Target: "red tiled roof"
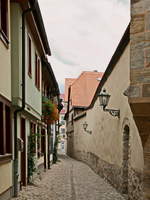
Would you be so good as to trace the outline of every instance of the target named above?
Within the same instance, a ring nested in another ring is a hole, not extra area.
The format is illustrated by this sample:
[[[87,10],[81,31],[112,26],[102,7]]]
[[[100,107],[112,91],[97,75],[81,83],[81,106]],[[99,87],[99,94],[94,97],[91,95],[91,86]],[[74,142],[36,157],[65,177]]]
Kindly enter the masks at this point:
[[[102,72],[98,72],[92,71],[94,72],[88,71],[84,71],[86,72],[82,72],[80,76],[72,82],[71,89],[70,99],[71,99],[72,106],[79,107],[88,107],[91,103],[97,88],[99,84],[101,77],[102,79],[103,74]]]

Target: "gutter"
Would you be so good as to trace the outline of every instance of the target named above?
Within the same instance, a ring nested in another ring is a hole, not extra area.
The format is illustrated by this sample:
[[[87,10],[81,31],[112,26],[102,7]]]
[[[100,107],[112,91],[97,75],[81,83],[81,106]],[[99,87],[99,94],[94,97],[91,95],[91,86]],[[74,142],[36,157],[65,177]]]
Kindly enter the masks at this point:
[[[44,45],[43,44],[46,54],[48,54],[50,56],[51,56],[51,52],[47,36],[45,29],[43,20],[39,5],[38,1],[36,0],[29,0],[31,7],[34,7],[33,14],[34,18],[36,19],[36,23],[40,34],[41,36],[42,41]]]
[[[18,180],[19,176],[18,171],[18,143],[17,124],[17,117],[18,113],[24,111],[25,107],[25,50],[26,52],[25,43],[25,19],[26,15],[30,12],[33,12],[34,8],[34,6],[31,8],[27,9],[23,11],[22,16],[22,107],[18,109],[15,110],[14,115],[14,197],[17,197],[18,195]]]
[[[59,96],[60,93],[57,81],[53,71],[51,65],[47,60],[47,59],[43,57],[42,60],[43,63],[46,67],[49,73],[51,78],[52,78],[54,85],[55,89],[56,90],[52,92],[54,95]]]

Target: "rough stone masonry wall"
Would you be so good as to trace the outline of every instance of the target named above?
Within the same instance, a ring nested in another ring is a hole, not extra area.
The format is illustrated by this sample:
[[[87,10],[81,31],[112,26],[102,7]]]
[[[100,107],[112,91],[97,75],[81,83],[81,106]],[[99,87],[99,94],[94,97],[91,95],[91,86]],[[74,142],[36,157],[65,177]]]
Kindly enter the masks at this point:
[[[144,200],[149,200],[150,198],[150,154],[148,149],[147,151],[148,141],[150,127],[149,123],[150,111],[150,0],[131,0],[131,17],[130,40],[131,44],[130,57],[130,80],[131,80],[129,96],[129,100],[133,114],[135,120],[140,134],[143,146],[144,160],[144,178],[143,180]],[[137,116],[138,114],[138,120]]]
[[[123,187],[123,175],[122,177],[123,168],[113,164],[111,164],[103,160],[96,155],[90,152],[80,151],[76,151],[75,155],[74,153],[76,159],[84,162],[90,166],[93,170],[103,178],[109,182],[112,186],[116,188],[118,192],[122,193]],[[142,184],[143,180],[143,176],[141,173],[137,172],[129,165],[129,171],[128,188],[128,192],[127,197],[128,195],[128,200],[143,200],[142,191],[143,191]]]
[[[130,46],[131,44],[130,53],[130,62],[131,78],[130,76],[131,81],[130,94],[130,98],[149,97],[150,97],[150,1],[148,0],[131,0],[131,16],[130,37]]]

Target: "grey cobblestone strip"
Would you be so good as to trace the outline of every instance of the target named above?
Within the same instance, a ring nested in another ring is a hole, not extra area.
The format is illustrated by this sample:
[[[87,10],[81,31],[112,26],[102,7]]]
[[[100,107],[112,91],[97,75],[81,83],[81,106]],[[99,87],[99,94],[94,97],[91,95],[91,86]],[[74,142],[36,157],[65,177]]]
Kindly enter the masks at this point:
[[[46,173],[44,172],[41,174],[42,180],[36,179],[34,185],[30,185],[26,187],[20,192],[19,197],[12,200],[125,200],[121,195],[117,193],[115,189],[107,183],[90,169],[88,166],[81,162],[72,159],[68,157],[61,156],[60,160],[57,164],[52,166],[51,170],[48,170]]]

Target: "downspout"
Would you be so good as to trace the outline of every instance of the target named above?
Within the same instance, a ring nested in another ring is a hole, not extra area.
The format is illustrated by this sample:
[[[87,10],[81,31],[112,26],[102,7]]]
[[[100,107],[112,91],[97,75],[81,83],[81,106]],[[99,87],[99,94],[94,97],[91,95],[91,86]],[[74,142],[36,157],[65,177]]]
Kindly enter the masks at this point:
[[[51,130],[51,126],[49,124],[47,128],[48,138],[47,136],[48,140],[48,155],[47,159],[48,165],[48,169],[50,169],[50,142]]]
[[[22,16],[22,107],[16,110],[15,109],[14,116],[14,197],[17,197],[18,195],[18,176],[19,178],[18,169],[18,145],[17,138],[18,140],[17,127],[17,114],[25,109],[25,50],[26,52],[25,43],[25,18],[26,14],[32,11],[33,11],[34,8],[30,8],[23,11]]]

